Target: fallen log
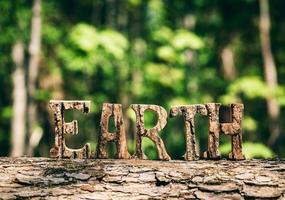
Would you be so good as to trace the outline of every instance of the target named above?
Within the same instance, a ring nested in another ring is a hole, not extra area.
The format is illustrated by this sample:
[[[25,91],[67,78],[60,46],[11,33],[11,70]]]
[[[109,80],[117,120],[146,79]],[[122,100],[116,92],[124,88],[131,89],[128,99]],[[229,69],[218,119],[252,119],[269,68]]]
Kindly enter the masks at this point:
[[[35,158],[23,157],[21,158],[0,158],[0,199],[249,199],[281,199],[285,198],[285,160],[256,160],[232,161],[225,160],[211,161],[207,160],[189,161],[166,161],[107,159],[103,160],[96,159],[80,160],[61,160],[46,158]]]

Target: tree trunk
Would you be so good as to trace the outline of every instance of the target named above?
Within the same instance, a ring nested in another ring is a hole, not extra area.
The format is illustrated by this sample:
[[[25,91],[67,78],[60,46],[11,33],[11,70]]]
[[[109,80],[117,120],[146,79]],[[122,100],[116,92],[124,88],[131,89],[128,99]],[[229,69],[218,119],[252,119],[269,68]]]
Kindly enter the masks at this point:
[[[161,161],[139,160],[57,160],[46,158],[0,158],[0,199],[77,199],[246,199],[252,198],[277,199],[285,198],[285,160],[249,160],[236,162],[223,160],[215,161]]]
[[[277,80],[277,72],[276,67],[272,53],[271,48],[270,35],[269,30],[270,32],[270,24],[269,7],[268,0],[259,0],[260,8],[260,33],[261,47],[264,65],[265,80],[268,86],[271,91],[275,91],[278,85]],[[273,96],[267,98],[267,107],[269,119],[270,133],[271,133],[268,142],[268,144],[272,146],[276,141],[280,133],[279,121],[278,123],[280,112],[280,108],[276,98]]]
[[[33,9],[32,23],[31,28],[31,38],[29,48],[29,52],[30,56],[28,74],[28,131],[30,139],[28,150],[28,154],[31,155],[33,154],[33,149],[35,145],[35,141],[31,141],[31,139],[41,137],[42,131],[38,124],[37,119],[37,106],[35,101],[36,83],[38,77],[39,71],[39,62],[40,58],[41,40],[41,0],[34,0]]]
[[[25,81],[24,58],[24,49],[22,41],[17,41],[13,47],[12,56],[13,61],[15,65],[15,70],[12,76],[13,82],[13,113],[11,125],[12,134],[11,141],[11,156],[23,156],[25,148],[26,124],[26,118],[27,96],[27,91]]]
[[[225,79],[228,80],[233,80],[235,79],[237,74],[235,64],[234,53],[230,46],[224,46],[226,47],[222,48],[221,54],[222,68],[223,74]]]

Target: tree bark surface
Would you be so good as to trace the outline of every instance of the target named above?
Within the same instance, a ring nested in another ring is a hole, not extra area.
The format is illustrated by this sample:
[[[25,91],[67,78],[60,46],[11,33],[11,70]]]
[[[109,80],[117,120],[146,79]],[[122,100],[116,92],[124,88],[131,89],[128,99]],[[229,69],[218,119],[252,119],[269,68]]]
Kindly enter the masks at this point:
[[[47,158],[32,158],[25,157],[21,158],[0,158],[0,199],[261,199],[285,199],[285,160],[258,160],[232,161],[223,160],[215,161],[204,160],[194,161],[162,161],[140,160],[114,160],[110,159],[100,160],[59,160]]]

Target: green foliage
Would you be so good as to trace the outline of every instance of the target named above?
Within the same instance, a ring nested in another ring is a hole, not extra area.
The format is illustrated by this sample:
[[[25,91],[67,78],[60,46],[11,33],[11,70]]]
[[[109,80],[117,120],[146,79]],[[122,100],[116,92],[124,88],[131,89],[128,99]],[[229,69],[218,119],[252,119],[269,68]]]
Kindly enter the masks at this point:
[[[175,60],[176,56],[175,52],[173,48],[169,46],[162,46],[158,48],[157,51],[157,56],[161,59],[166,61],[167,62],[173,62],[171,61]]]
[[[35,99],[41,101],[49,101],[47,100],[51,99],[51,95],[50,91],[44,90],[39,89],[39,91],[38,89],[35,93]]]
[[[258,125],[256,121],[257,120],[255,120],[252,118],[248,116],[245,116],[243,120],[243,126],[244,130],[249,131],[256,131],[258,127]]]
[[[221,101],[224,103],[228,103],[236,101],[238,101],[240,95],[244,95],[247,99],[264,98],[268,98],[273,96],[277,93],[274,91],[270,90],[266,84],[262,81],[260,77],[252,76],[245,76],[247,77],[242,77],[236,80],[229,85],[227,89],[227,94],[221,97]]]
[[[42,32],[44,41],[44,43],[52,45],[56,43],[60,38],[62,34],[61,30],[60,30],[55,27],[48,24],[43,24],[43,28]]]
[[[155,41],[162,43],[169,43],[169,41],[171,41],[173,37],[174,33],[173,32],[169,27],[164,26],[162,27],[161,28],[157,30],[152,33],[152,37],[154,40]]]
[[[247,159],[258,158],[270,158],[274,156],[274,154],[270,148],[261,143],[245,142],[243,145],[243,152],[245,156]],[[221,144],[220,150],[222,154],[226,156],[230,151],[231,149],[231,145],[230,143],[226,143],[222,145]]]
[[[108,54],[112,55],[114,58],[120,60],[124,58],[124,54],[128,47],[128,42],[126,38],[121,34],[115,31],[111,30],[105,30],[101,32],[100,31],[99,41],[100,39],[100,44]]]
[[[59,47],[58,52],[59,55],[62,59],[67,69],[74,71],[82,71],[87,74],[91,75],[95,73],[98,67],[102,67],[106,73],[112,73],[110,67],[112,67],[114,61],[121,61],[124,57],[129,45],[127,39],[121,34],[113,30],[108,30],[97,31],[95,27],[87,24],[81,24],[81,23],[73,27],[67,39],[66,44]]]
[[[4,107],[2,113],[0,114],[2,114],[1,118],[6,119],[10,119],[12,116],[12,107],[10,106],[6,106],[8,107]]]
[[[282,107],[285,106],[285,87],[279,86],[277,89],[276,94],[278,102]]]
[[[136,7],[137,7],[143,2],[140,0],[128,0],[128,3],[133,6]]]
[[[149,29],[150,32],[154,31],[159,29],[162,24],[163,26],[165,19],[165,9],[164,4],[162,0],[150,0],[148,4],[147,11],[147,25]]]
[[[178,86],[179,84],[179,82],[182,81],[183,77],[183,73],[181,70],[162,64],[161,64],[150,63],[146,65],[145,73],[146,79],[151,81],[159,83],[162,86],[171,88],[175,89],[176,87],[176,85],[172,83],[177,83]]]
[[[143,150],[145,154],[148,158],[148,159],[152,159],[153,160],[157,158],[157,153],[154,144],[151,140],[147,138],[143,138],[142,143]]]
[[[99,44],[99,37],[97,33],[96,28],[87,24],[78,24],[72,29],[70,34],[69,37],[69,41],[77,48],[87,53],[89,52],[92,53],[96,49]]]
[[[195,34],[191,32],[184,30],[178,30],[175,35],[172,41],[171,42],[175,49],[176,48],[178,50],[182,50],[187,48],[198,49],[202,48],[204,45],[204,43],[202,39]]]

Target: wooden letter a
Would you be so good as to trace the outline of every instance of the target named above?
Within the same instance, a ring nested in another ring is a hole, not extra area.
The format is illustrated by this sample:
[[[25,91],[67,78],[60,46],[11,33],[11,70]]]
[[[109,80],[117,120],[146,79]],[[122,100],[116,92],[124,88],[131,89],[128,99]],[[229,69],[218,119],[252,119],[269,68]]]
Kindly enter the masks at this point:
[[[100,124],[100,129],[98,141],[97,152],[97,158],[107,158],[107,143],[112,141],[115,142],[116,146],[116,153],[115,157],[117,158],[126,159],[130,157],[130,156],[127,149],[126,142],[125,129],[122,112],[122,105],[120,104],[116,104],[104,103],[102,109],[101,119]],[[110,133],[108,130],[109,118],[114,115],[114,122],[116,129],[115,133]]]

